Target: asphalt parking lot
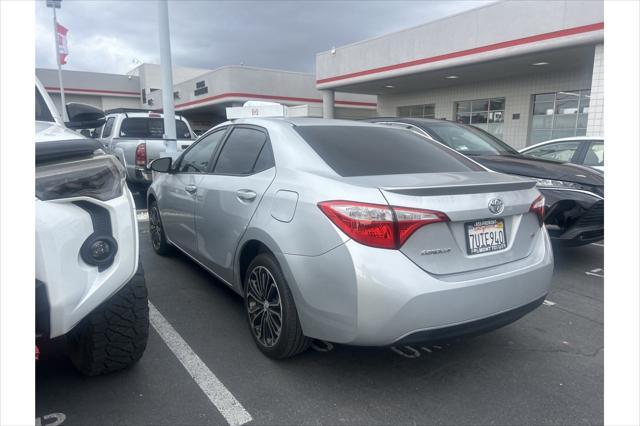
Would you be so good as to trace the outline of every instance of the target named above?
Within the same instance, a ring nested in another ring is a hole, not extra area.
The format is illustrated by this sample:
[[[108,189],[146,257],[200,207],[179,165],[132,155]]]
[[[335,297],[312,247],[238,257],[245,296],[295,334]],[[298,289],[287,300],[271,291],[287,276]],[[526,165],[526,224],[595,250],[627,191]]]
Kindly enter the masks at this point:
[[[374,348],[360,348],[316,342],[308,352],[289,360],[273,361],[263,356],[253,344],[243,313],[241,300],[238,296],[183,255],[162,258],[154,254],[149,241],[148,226],[143,217],[140,226],[141,259],[145,269],[150,301],[158,314],[151,329],[147,350],[139,363],[131,369],[103,377],[85,378],[77,374],[65,356],[61,341],[49,348],[36,367],[36,414],[41,424],[85,425],[90,424],[155,424],[159,425],[228,424],[229,415],[224,416],[212,402],[211,393],[221,392],[219,387],[205,392],[199,385],[203,375],[213,374],[233,397],[232,406],[246,414],[251,424],[603,424],[603,243],[577,248],[555,250],[556,263],[552,289],[545,304],[519,321],[492,333],[447,345]],[[187,349],[191,361],[180,358]],[[167,326],[176,334],[167,336]],[[193,366],[194,355],[200,363]]]

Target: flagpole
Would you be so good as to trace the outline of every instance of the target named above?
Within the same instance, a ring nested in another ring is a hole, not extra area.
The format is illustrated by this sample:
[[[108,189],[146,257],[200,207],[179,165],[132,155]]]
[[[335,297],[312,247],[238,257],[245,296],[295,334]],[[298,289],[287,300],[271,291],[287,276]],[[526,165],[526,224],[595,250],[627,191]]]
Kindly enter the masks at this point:
[[[56,11],[56,7],[53,7],[53,21],[54,41],[58,72],[59,85],[61,100],[61,115],[64,122],[68,122],[65,99],[63,83],[61,68],[60,55],[58,40],[57,25]]]

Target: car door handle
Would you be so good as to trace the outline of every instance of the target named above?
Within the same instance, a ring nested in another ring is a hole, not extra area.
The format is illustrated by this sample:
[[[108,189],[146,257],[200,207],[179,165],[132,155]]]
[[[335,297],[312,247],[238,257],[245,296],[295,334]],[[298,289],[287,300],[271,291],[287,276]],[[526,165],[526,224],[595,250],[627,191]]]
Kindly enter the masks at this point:
[[[255,192],[251,190],[242,189],[237,191],[236,192],[237,198],[242,201],[250,202],[254,200],[257,196],[256,192]]]
[[[187,185],[184,189],[191,194],[193,194],[197,191],[197,187],[194,185]]]

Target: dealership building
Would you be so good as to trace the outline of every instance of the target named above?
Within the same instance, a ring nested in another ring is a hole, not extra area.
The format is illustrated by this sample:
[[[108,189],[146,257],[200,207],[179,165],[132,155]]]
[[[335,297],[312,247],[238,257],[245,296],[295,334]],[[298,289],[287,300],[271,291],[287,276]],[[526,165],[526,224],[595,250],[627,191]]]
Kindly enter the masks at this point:
[[[601,135],[603,131],[603,39],[604,17],[602,1],[512,1],[495,3],[412,28],[319,53],[316,59],[316,87],[324,92],[329,106],[333,91],[377,95],[377,113],[381,116],[410,116],[454,120],[475,125],[485,129],[517,148],[548,139],[578,135]]]
[[[222,67],[214,70],[182,67],[173,67],[175,111],[187,118],[195,130],[203,131],[226,119],[226,107],[240,106],[245,102],[251,100],[277,102],[288,106],[309,105],[321,115],[323,103],[322,93],[316,89],[314,74],[250,67],[238,65]],[[78,102],[93,105],[106,111],[117,108],[128,108],[160,110],[162,106],[161,74],[159,65],[144,63],[125,75],[72,71],[63,71],[63,83],[66,102]],[[364,118],[376,115],[376,97],[368,94],[336,93],[334,109],[336,117],[348,119]],[[36,69],[36,74],[52,97],[56,106],[60,107],[60,93],[57,70]]]
[[[603,79],[604,7],[602,1],[559,0],[555,1],[509,1],[497,2],[415,27],[319,53],[316,57],[316,74],[238,66],[227,66],[213,70],[179,67],[174,68],[174,96],[176,111],[190,119],[196,128],[204,129],[223,120],[226,107],[239,105],[248,100],[272,101],[290,105],[312,105],[327,118],[362,118],[372,116],[404,116],[454,120],[483,128],[517,148],[548,139],[578,135],[603,135]],[[114,107],[161,108],[161,79],[159,65],[143,64],[127,75],[115,75],[64,71],[66,100],[90,103],[107,110]],[[54,97],[59,91],[56,71],[39,69],[35,72]]]

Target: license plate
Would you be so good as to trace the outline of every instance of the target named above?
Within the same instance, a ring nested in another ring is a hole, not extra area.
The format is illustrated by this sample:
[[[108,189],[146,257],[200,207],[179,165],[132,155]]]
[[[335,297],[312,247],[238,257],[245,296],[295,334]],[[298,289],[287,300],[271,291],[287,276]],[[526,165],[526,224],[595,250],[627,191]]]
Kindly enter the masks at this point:
[[[467,253],[470,255],[499,251],[505,249],[507,246],[505,227],[503,219],[498,218],[496,219],[486,219],[465,223],[465,228],[467,236]]]

